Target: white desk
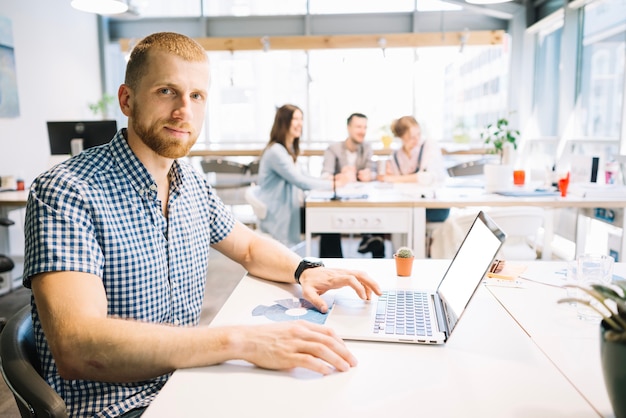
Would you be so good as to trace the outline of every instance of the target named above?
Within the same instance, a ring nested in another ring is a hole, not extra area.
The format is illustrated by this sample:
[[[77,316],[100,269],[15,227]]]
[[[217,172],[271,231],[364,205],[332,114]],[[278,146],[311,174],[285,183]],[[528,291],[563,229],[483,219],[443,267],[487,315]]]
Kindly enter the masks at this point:
[[[305,370],[275,371],[259,369],[243,361],[232,361],[216,366],[177,371],[144,414],[144,418],[204,416],[229,417],[269,416],[276,417],[336,417],[357,416],[363,418],[386,416],[503,417],[591,417],[600,415],[597,411],[607,411],[607,404],[593,405],[579,391],[505,310],[487,288],[481,286],[446,346],[430,346],[384,343],[346,342],[359,361],[359,365],[349,371],[324,377]],[[270,321],[262,317],[251,318],[251,310],[258,305],[271,305],[275,300],[298,295],[299,288],[294,285],[280,285],[246,277],[240,283],[210,326]],[[397,278],[392,259],[333,259],[326,262],[331,265],[365,269],[384,286],[398,283],[408,287],[432,287],[448,264],[446,260],[416,260],[413,278]],[[594,359],[585,357],[580,360],[590,367],[598,367]],[[588,385],[601,385],[595,372]]]
[[[569,195],[565,198],[559,196],[535,197],[511,197],[485,193],[482,189],[454,187],[440,188],[435,191],[412,184],[387,184],[383,186],[379,183],[362,183],[359,187],[361,192],[369,196],[365,199],[340,200],[334,201],[320,197],[321,193],[313,193],[306,200],[305,206],[306,214],[306,254],[311,255],[311,238],[313,233],[339,232],[344,233],[385,232],[402,232],[407,234],[407,245],[412,247],[418,258],[425,258],[426,208],[445,208],[534,206],[545,208],[544,229],[544,242],[542,258],[548,260],[552,259],[551,246],[554,230],[554,210],[561,208],[592,208],[599,207],[626,209],[626,196],[617,198],[607,197],[581,197]],[[626,234],[622,234],[621,250],[619,254],[626,254]]]
[[[563,289],[525,280],[523,289],[490,286],[489,290],[502,304],[535,343],[603,416],[612,416],[612,410],[608,396],[604,386],[600,356],[600,332],[598,323],[582,321],[577,318],[575,307],[564,304],[556,304],[557,300],[566,296],[566,291]],[[566,262],[542,262],[531,263],[523,275],[538,280],[548,280],[565,276],[554,272],[563,272],[566,267]],[[614,274],[626,279],[626,263],[615,263]],[[553,281],[559,283],[559,278]]]

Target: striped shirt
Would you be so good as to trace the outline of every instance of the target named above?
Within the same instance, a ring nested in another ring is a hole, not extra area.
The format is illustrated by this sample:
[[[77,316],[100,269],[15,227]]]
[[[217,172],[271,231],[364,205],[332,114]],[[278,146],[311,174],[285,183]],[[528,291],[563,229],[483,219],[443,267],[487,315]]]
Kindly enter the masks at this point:
[[[24,274],[24,285],[30,288],[30,278],[38,273],[56,271],[79,271],[99,276],[107,296],[108,316],[176,326],[193,326],[198,324],[203,300],[210,244],[219,242],[229,234],[234,225],[234,218],[200,174],[188,165],[175,161],[169,173],[170,181],[168,217],[164,217],[158,196],[156,182],[128,146],[124,129],[119,131],[109,144],[87,150],[38,177],[32,185],[28,201],[25,225],[26,244]],[[60,377],[43,333],[34,299],[32,313],[35,338],[44,377],[66,402],[70,416],[115,417],[137,407],[149,405],[170,375],[133,383],[116,384],[82,380],[65,380]]]

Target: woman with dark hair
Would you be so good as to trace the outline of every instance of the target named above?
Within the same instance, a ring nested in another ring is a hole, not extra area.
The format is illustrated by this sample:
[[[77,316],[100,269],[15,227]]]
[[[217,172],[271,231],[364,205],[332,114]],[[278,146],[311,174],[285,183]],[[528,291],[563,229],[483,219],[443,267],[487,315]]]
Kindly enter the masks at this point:
[[[300,242],[303,229],[302,217],[303,198],[302,191],[314,189],[332,190],[332,180],[316,178],[302,172],[297,165],[297,161],[300,151],[299,144],[303,123],[303,114],[300,108],[294,105],[287,104],[277,109],[270,135],[270,139],[262,154],[259,167],[258,181],[260,188],[257,196],[267,207],[267,215],[259,224],[261,230],[288,246],[292,246]]]

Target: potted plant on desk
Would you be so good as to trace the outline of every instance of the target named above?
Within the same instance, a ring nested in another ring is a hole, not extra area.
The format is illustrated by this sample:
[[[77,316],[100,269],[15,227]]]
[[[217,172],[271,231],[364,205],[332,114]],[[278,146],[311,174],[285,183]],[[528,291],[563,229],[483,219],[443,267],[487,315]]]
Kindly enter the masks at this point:
[[[414,254],[411,248],[405,247],[399,247],[394,256],[396,264],[396,271],[398,276],[411,276],[413,262],[414,260]]]
[[[603,318],[600,324],[600,355],[605,385],[616,417],[626,417],[626,281],[616,281],[612,285],[592,284],[588,286],[582,286],[574,284],[563,285],[564,287],[575,288],[585,293],[599,303],[593,304],[590,299],[586,299],[579,297],[569,297],[561,299],[557,303],[581,303],[588,306],[598,312]]]
[[[498,154],[499,164],[485,164],[484,169],[486,191],[492,192],[508,188],[512,181],[511,149],[516,150],[520,134],[519,130],[509,129],[509,122],[507,118],[500,118],[494,123],[490,124],[481,132],[480,137],[489,147],[487,153]]]

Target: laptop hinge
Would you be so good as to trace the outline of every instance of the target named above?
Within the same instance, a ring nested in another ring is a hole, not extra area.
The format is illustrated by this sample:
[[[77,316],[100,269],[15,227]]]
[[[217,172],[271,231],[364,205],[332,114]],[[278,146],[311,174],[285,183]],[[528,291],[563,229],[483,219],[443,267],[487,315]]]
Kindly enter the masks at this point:
[[[443,305],[442,301],[438,295],[435,293],[430,295],[436,313],[437,319],[438,329],[445,335],[444,341],[448,340],[449,332],[448,326],[443,309]]]

